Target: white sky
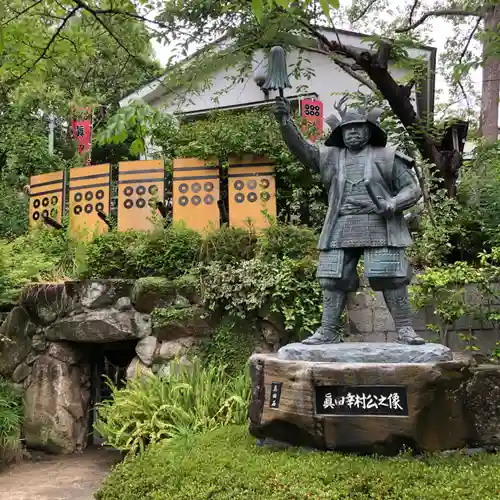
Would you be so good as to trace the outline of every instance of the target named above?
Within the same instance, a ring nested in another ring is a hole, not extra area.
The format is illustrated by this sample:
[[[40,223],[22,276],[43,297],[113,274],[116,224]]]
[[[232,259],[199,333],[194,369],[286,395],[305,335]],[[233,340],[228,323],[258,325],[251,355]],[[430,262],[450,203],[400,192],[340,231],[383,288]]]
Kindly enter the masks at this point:
[[[430,34],[433,40],[431,45],[437,48],[438,52],[438,68],[439,70],[439,55],[443,51],[447,39],[452,33],[452,26],[443,18],[427,20],[425,24],[431,28]],[[443,76],[438,70],[436,76],[436,102],[441,103],[448,103],[450,99],[447,86]],[[172,53],[169,47],[163,46],[156,42],[152,42],[157,58],[162,64],[166,64]],[[477,90],[480,91],[481,83],[481,70],[479,69],[472,74],[471,78],[474,83]],[[463,98],[458,102],[453,103],[453,107],[466,107],[466,100]],[[357,31],[351,25],[336,25],[336,28]],[[351,5],[354,0],[341,0],[342,7]],[[402,0],[391,0],[390,4],[395,7],[399,4],[400,6]],[[431,4],[431,0],[424,0],[424,3]],[[470,104],[474,104],[473,98]]]

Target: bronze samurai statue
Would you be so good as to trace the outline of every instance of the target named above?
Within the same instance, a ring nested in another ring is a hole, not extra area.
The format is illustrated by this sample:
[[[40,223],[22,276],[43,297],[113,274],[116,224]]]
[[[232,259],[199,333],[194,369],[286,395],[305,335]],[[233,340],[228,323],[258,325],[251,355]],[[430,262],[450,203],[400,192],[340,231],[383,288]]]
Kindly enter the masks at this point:
[[[299,161],[319,174],[328,195],[328,208],[318,244],[320,252],[317,274],[323,293],[323,311],[321,327],[311,336],[302,341],[306,344],[340,343],[343,337],[341,316],[345,308],[347,293],[356,291],[359,285],[356,265],[363,255],[365,273],[373,290],[382,291],[386,303],[395,323],[398,342],[408,344],[424,344],[424,340],[416,334],[412,326],[412,312],[407,290],[413,273],[405,255],[405,248],[411,245],[411,237],[402,212],[417,203],[421,195],[421,190],[412,169],[415,160],[387,146],[387,136],[379,124],[380,110],[340,109],[341,121],[335,115],[326,119],[331,131],[323,147],[312,144],[305,139],[292,119],[288,103],[283,97],[276,97],[275,111],[285,143]]]

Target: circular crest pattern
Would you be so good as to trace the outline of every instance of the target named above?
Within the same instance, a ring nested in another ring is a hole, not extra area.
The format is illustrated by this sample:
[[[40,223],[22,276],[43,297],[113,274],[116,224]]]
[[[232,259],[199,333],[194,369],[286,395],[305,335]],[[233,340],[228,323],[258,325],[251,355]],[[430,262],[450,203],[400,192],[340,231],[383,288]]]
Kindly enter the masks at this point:
[[[252,190],[256,188],[257,187],[257,183],[256,180],[249,180],[247,183],[248,188]]]
[[[155,195],[157,194],[159,189],[157,185],[153,184],[149,186],[148,191],[150,195]]]
[[[249,193],[248,193],[247,197],[248,201],[252,203],[256,201],[257,199],[257,194],[253,192]]]
[[[49,213],[48,210],[43,210],[42,215],[43,218],[47,218],[49,217]]]
[[[270,182],[269,180],[265,178],[260,181],[260,186],[264,189],[268,188],[270,184]]]
[[[234,183],[234,188],[237,190],[242,190],[244,187],[244,182],[240,180],[239,180]]]
[[[204,190],[207,192],[212,192],[214,188],[214,184],[211,182],[209,181],[204,183]]]
[[[134,191],[132,187],[130,186],[126,186],[123,192],[125,196],[130,196],[132,195]]]
[[[104,204],[101,202],[100,202],[96,204],[95,209],[98,212],[103,212],[104,210]]]
[[[145,186],[141,185],[139,185],[136,189],[136,191],[137,195],[141,196],[145,194],[146,193],[146,189]]]
[[[142,208],[145,207],[146,203],[145,199],[143,198],[138,198],[136,201],[136,205],[138,208]]]
[[[56,196],[52,196],[51,199],[51,204],[53,205],[57,205],[58,203],[58,197]]]
[[[81,205],[78,205],[74,206],[73,210],[75,215],[79,215],[82,211],[82,209]]]
[[[74,197],[74,201],[77,202],[81,202],[83,198],[83,197],[82,193],[78,192],[76,193],[75,193]]]
[[[191,198],[191,203],[196,206],[198,206],[201,202],[201,197],[197,195],[196,195]]]
[[[180,193],[184,193],[188,192],[189,188],[188,184],[184,183],[183,183],[179,185],[179,189],[178,187]]]
[[[93,209],[93,205],[91,204],[86,204],[84,208],[85,213],[89,214],[92,213]]]
[[[270,200],[270,193],[266,191],[262,191],[260,195],[262,201],[266,202]]]
[[[181,196],[178,201],[178,204],[181,206],[186,206],[189,202],[189,201],[188,197],[184,196]]]
[[[128,199],[124,201],[124,206],[127,210],[128,209],[132,208],[133,204],[133,201],[130,199]]]
[[[237,203],[242,203],[245,199],[245,197],[243,193],[237,193],[234,198]]]
[[[206,205],[210,205],[213,204],[214,200],[214,198],[211,194],[207,194],[204,198],[204,202]]]
[[[202,188],[201,189],[201,184],[197,182],[196,182],[191,185],[191,189],[194,193],[198,193],[200,192]]]
[[[93,192],[89,191],[88,190],[85,194],[85,200],[90,201],[93,199]]]
[[[35,211],[32,216],[33,220],[37,221],[40,217],[40,213],[37,211]]]
[[[104,198],[104,191],[100,189],[101,190],[96,191],[96,199],[100,200]]]
[[[33,203],[33,206],[35,209],[40,207],[41,201],[40,203],[40,199],[35,199]]]
[[[45,197],[44,197],[42,201],[42,206],[47,207],[49,204],[49,199]]]

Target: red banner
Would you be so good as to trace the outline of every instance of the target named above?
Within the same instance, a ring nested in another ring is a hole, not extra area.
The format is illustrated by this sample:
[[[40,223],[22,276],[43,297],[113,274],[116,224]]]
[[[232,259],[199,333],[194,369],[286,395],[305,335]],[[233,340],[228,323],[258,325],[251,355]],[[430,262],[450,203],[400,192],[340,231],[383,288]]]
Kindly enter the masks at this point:
[[[78,147],[78,151],[81,156],[84,160],[86,164],[90,164],[90,152],[92,137],[92,123],[91,119],[86,119],[84,120],[72,120],[72,125],[74,137],[77,143]]]
[[[320,100],[306,99],[302,99],[301,102],[301,117],[313,124],[314,124],[318,132],[314,135],[308,138],[313,141],[322,135],[323,131],[323,104]],[[308,128],[305,126],[303,132]]]

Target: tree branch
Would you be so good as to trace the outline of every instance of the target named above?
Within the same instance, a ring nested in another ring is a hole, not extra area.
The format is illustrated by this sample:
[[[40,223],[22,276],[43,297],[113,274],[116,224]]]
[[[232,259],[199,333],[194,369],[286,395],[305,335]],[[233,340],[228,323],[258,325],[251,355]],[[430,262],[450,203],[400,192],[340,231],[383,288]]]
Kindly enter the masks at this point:
[[[37,1],[27,7],[21,11],[16,13],[14,16],[10,18],[6,21],[0,25],[5,26],[11,22],[15,20],[30,10],[43,2],[45,0],[37,0]]]
[[[442,10],[432,10],[424,14],[421,18],[405,27],[399,28],[394,31],[397,33],[404,33],[412,30],[423,24],[429,17],[440,17],[461,16],[480,17],[483,15],[483,11],[479,9],[475,11],[471,11],[460,9],[444,9]]]
[[[410,11],[409,16],[408,24],[410,24],[410,26],[413,22],[413,16],[419,3],[419,0],[414,0],[414,2]]]
[[[371,0],[365,7],[365,8],[350,22],[355,23],[362,19],[369,11],[378,0]]]
[[[60,33],[63,29],[72,16],[81,8],[79,7],[75,7],[65,16],[61,24],[59,25],[47,44],[40,55],[30,67],[26,69],[23,73],[8,83],[10,84],[20,80],[35,68],[38,63],[45,58],[49,50],[57,38]]]
[[[459,58],[459,64],[463,60],[473,38],[483,18],[479,17],[476,23],[467,40],[467,42]],[[471,109],[470,102],[463,86],[459,78],[457,83],[465,99],[467,107],[470,112]]]

